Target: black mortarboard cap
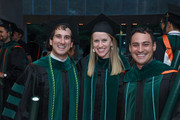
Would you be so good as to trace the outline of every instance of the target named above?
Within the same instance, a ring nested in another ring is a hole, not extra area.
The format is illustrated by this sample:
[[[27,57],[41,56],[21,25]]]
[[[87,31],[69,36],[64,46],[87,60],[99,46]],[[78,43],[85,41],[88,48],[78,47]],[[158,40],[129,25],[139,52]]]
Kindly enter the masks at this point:
[[[4,27],[6,30],[11,31],[11,23],[9,21],[2,19],[0,19],[0,26]]]
[[[179,24],[180,26],[180,7],[172,4],[168,4],[168,20],[176,24]]]
[[[10,22],[12,23],[10,23],[11,25],[12,32],[14,32],[14,31],[18,32],[18,28],[15,23]]]
[[[20,34],[24,35],[24,31],[20,28],[17,28],[17,32]]]
[[[0,26],[1,26],[8,30],[9,31],[13,32],[17,30],[18,29],[15,23],[2,19],[0,19]]]
[[[68,29],[69,27],[72,32],[73,40],[74,45],[75,44],[79,44],[78,35],[78,25],[73,16],[68,16],[70,17],[67,17],[60,19],[53,20],[45,22],[43,24],[45,28],[46,33],[47,31],[48,37],[49,37],[53,30],[59,25],[64,25],[68,26]]]
[[[116,36],[114,35],[120,32],[120,28],[119,24],[114,21],[103,14],[101,14],[99,15],[93,20],[89,22],[86,26],[89,31],[91,34],[95,32],[103,32],[111,34],[112,36]]]

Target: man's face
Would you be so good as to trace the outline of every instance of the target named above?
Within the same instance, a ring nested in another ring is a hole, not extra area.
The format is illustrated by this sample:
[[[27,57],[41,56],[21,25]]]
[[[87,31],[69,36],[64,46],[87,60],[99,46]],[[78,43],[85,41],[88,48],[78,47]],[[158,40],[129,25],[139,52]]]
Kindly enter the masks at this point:
[[[146,64],[153,60],[153,53],[156,49],[156,45],[155,41],[153,45],[152,40],[149,34],[147,32],[146,34],[140,33],[136,32],[138,33],[136,33],[132,36],[130,45],[129,46],[129,50],[132,56],[135,61],[138,68],[140,69]]]
[[[5,43],[6,43],[10,41],[10,36],[9,32],[7,32],[5,28],[1,26],[0,27],[0,40]]]
[[[68,52],[73,45],[73,43],[71,37],[72,34],[70,29],[68,28],[67,28],[64,30],[60,29],[62,28],[57,28],[59,29],[55,30],[55,33],[52,40],[50,38],[50,42],[49,42],[52,47],[52,53],[57,57],[62,60],[63,60],[67,57],[68,53]]]
[[[165,24],[161,19],[160,24],[161,29],[163,32],[165,25]]]
[[[19,33],[15,31],[14,32],[12,38],[13,40],[17,42],[20,38]]]

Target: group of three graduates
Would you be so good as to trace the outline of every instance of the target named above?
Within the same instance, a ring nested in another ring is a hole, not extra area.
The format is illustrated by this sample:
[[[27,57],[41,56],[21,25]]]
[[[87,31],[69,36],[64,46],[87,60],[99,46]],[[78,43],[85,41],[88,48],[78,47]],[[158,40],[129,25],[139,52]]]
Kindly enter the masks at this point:
[[[149,29],[145,28],[138,28],[133,32],[129,46],[129,49],[136,63],[131,70],[130,67],[124,56],[118,54],[117,40],[115,38],[115,34],[119,32],[119,28],[118,24],[102,14],[101,14],[87,25],[87,26],[91,33],[91,41],[90,54],[81,60],[75,65],[72,59],[68,57],[68,51],[73,47],[73,43],[76,39],[76,26],[73,22],[73,20],[60,20],[57,24],[50,26],[53,28],[49,37],[49,43],[52,48],[51,52],[48,56],[44,57],[30,65],[28,65],[25,71],[17,81],[12,88],[11,94],[8,97],[6,106],[3,112],[3,119],[10,120],[14,119],[17,120],[27,120],[30,116],[30,105],[32,96],[37,96],[40,98],[39,105],[39,109],[37,115],[37,120],[120,120],[158,120],[160,117],[172,86],[174,78],[175,78],[177,71],[162,63],[157,61],[153,57],[153,53],[156,48],[156,43],[153,35]],[[179,120],[179,110],[175,108],[173,118]]]

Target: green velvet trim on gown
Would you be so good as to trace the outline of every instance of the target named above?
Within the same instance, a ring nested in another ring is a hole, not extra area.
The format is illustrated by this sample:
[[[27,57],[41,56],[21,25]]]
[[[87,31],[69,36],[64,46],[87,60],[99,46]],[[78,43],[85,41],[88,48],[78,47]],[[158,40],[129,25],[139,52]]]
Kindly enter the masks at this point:
[[[8,66],[6,65],[7,64],[8,55],[10,53],[12,48],[17,45],[19,45],[17,42],[14,41],[11,41],[7,43],[2,46],[2,51],[0,52],[1,54],[0,54],[0,58],[4,56],[4,54],[1,53],[3,53],[6,52],[6,56],[5,56],[5,59],[6,61],[4,61],[5,63],[4,63],[4,71],[2,69],[3,69],[3,65],[1,65],[1,67],[0,67],[0,72],[3,72],[6,73],[6,70],[7,68],[6,67]],[[7,52],[5,51],[7,49]],[[3,62],[0,63],[2,64]],[[8,48],[8,49],[7,49]],[[2,55],[3,55],[3,56]]]
[[[98,58],[98,60],[96,64],[94,75],[94,77],[93,79],[87,75],[87,71],[88,61],[87,59],[85,74],[84,87],[84,96],[83,113],[83,120],[90,120],[91,116],[93,120],[97,119],[94,116],[94,112],[96,112],[98,111],[94,109],[95,102],[99,102],[97,101],[95,101],[96,92],[96,86],[102,86],[102,98],[100,102],[101,103],[101,107],[99,112],[100,112],[100,120],[104,120],[105,103],[105,76],[106,78],[105,72],[109,67],[109,59],[104,59]],[[107,81],[107,110],[106,119],[109,120],[116,120],[116,114],[119,114],[115,111],[117,111],[117,100],[119,84],[119,75],[111,76],[110,77],[111,70],[108,70]],[[91,105],[91,80],[93,80],[93,99],[94,101],[92,101],[93,105],[93,116],[90,115]],[[101,84],[97,83],[98,79],[96,78],[104,78],[103,80],[101,79],[102,83]]]
[[[63,84],[62,79],[64,79],[68,80],[69,86],[69,92],[70,96],[69,101],[69,120],[75,120],[76,116],[76,97],[79,96],[76,92],[77,86],[79,92],[79,88],[77,85],[73,69],[72,64],[75,64],[69,59],[71,58],[67,58],[67,59],[65,62],[61,62],[56,60],[52,58],[51,59],[54,76],[55,84],[55,101],[54,106],[55,104],[54,111],[53,120],[57,120],[63,116],[62,114],[63,98]],[[53,100],[53,88],[51,71],[49,65],[49,59],[47,55],[46,57],[42,58],[40,62],[39,61],[39,60],[34,62],[34,64],[37,64],[43,67],[45,67],[48,73],[49,87],[49,107],[48,112],[49,120],[50,120]],[[63,78],[62,77],[62,72],[60,71],[67,71],[67,76],[69,77]],[[78,83],[79,85],[79,80]]]
[[[167,65],[155,60],[153,60],[153,61],[146,65],[140,70],[138,69],[136,65],[130,71],[126,73],[125,77],[124,82],[126,82],[125,98],[125,120],[135,120],[136,112],[137,107],[136,109],[137,94],[141,94],[137,90],[138,85],[142,85],[138,87],[141,87],[142,89],[142,106],[138,106],[139,108],[142,107],[142,114],[141,118],[138,119],[141,120],[154,120],[154,118],[159,118],[159,106],[159,91],[162,80],[162,79],[164,75],[161,75],[161,73],[167,70],[171,70],[172,68]]]
[[[180,36],[174,35],[167,35],[168,38],[172,48],[174,49],[175,47],[176,45],[177,47],[180,46]],[[157,38],[158,42],[159,40],[162,46],[163,46],[164,50],[166,50],[166,48],[163,41],[162,36],[161,36]]]
[[[147,78],[159,75],[163,72],[167,70],[169,70],[173,69],[173,68],[159,61],[154,60],[152,61],[146,65],[141,68],[143,69],[139,70],[135,64],[132,69],[126,73],[125,77],[124,78],[124,82],[132,82],[141,81],[145,79],[146,78]]]

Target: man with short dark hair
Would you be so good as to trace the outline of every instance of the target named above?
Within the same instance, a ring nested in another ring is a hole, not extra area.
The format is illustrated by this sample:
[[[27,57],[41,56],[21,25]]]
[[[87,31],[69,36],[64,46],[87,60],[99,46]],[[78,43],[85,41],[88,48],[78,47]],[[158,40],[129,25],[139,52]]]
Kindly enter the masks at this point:
[[[78,120],[78,117],[81,117],[81,114],[77,111],[79,111],[80,85],[76,68],[74,61],[68,56],[68,52],[73,46],[74,41],[77,39],[76,23],[74,22],[72,18],[64,18],[64,19],[53,21],[51,21],[47,24],[50,35],[48,37],[48,41],[50,48],[51,53],[47,56],[43,57],[29,65],[21,76],[13,86],[12,89],[12,94],[9,95],[7,101],[7,105],[3,112],[3,118],[9,120],[9,119],[20,120],[27,120],[36,114],[37,114],[37,120]],[[40,98],[39,105],[39,109],[37,113],[31,114],[30,110],[31,106],[30,105],[32,96],[37,96]],[[14,114],[8,114],[12,112]]]
[[[135,64],[131,70],[125,74],[124,83],[125,81],[125,120],[159,120],[161,116],[161,114],[166,103],[169,93],[170,92],[178,71],[173,69],[173,68],[161,62],[156,60],[153,55],[155,50],[156,50],[156,42],[152,32],[149,28],[139,27],[132,31],[131,42],[130,40],[129,46],[129,50],[135,62]],[[174,120],[178,120],[180,115],[180,111],[178,111],[179,107],[173,111],[177,113],[171,116]],[[174,103],[174,105],[180,104],[178,103]]]
[[[29,61],[30,64],[32,61],[31,54],[30,56],[30,51],[27,45],[22,39],[24,35],[24,31],[20,28],[14,27],[12,39],[20,44],[24,49],[27,55],[27,57]]]
[[[11,40],[12,29],[11,26],[12,25],[11,22],[5,21],[7,20],[0,19],[0,41],[4,42],[2,47],[0,50],[0,119],[1,117],[1,113],[8,95],[12,86],[16,80],[21,74],[24,70],[27,64],[28,64],[27,61],[26,55],[24,51],[20,45],[16,42]]]
[[[155,56],[163,56],[164,59],[161,61],[164,62],[166,64],[171,66],[172,61],[174,57],[174,54],[176,50],[180,50],[180,7],[170,4],[169,3],[168,9],[169,9],[167,13],[163,16],[160,22],[161,22],[161,28],[163,31],[163,36],[157,38],[158,40],[161,44],[163,48],[163,54],[158,54]]]

